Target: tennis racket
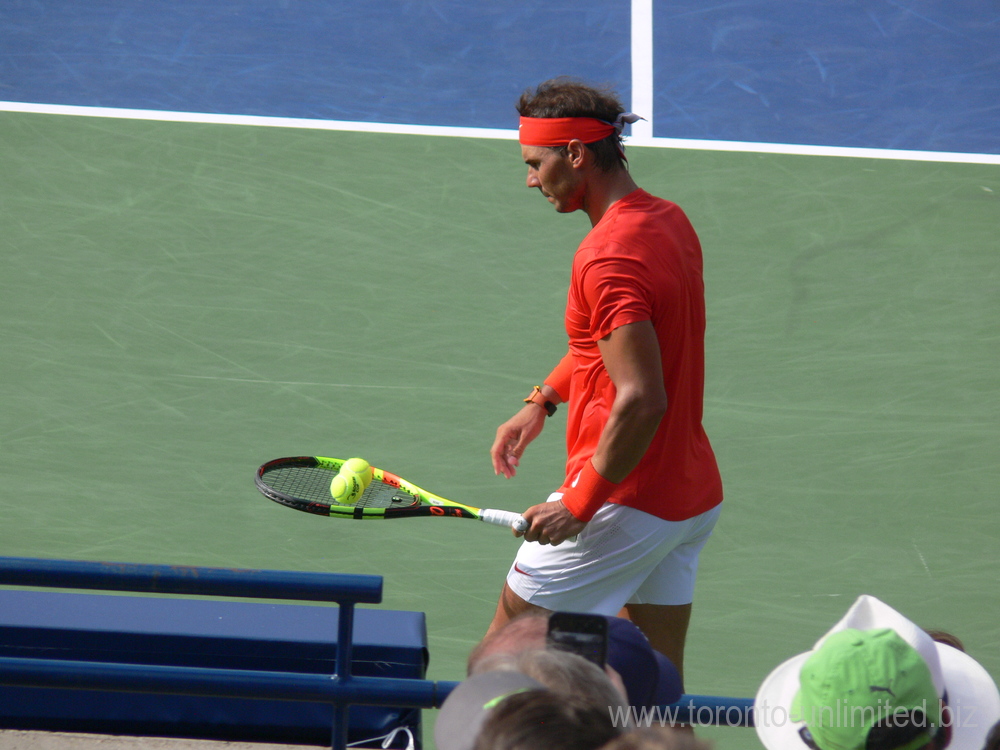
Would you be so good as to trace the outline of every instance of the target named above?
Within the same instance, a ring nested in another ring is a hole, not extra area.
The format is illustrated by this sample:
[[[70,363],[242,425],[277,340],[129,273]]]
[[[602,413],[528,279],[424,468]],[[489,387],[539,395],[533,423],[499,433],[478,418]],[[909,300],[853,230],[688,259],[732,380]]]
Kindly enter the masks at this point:
[[[423,517],[445,517],[477,519],[492,524],[512,528],[522,534],[531,525],[519,514],[503,510],[481,509],[450,501],[428,492],[388,471],[372,467],[373,479],[354,505],[344,505],[334,502],[330,492],[330,483],[346,460],[333,458],[304,456],[273,459],[258,468],[255,479],[258,490],[268,499],[294,509],[319,515],[357,520]]]

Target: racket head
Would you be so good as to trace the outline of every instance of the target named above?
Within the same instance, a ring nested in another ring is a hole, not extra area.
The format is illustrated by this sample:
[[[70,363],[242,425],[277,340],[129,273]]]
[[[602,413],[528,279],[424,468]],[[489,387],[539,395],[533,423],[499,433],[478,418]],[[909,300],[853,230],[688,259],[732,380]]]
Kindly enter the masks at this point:
[[[330,493],[330,483],[346,460],[342,459],[312,456],[300,456],[275,459],[264,464],[258,468],[255,478],[256,487],[268,499],[294,509],[318,515],[355,519],[445,515],[479,519],[479,510],[445,500],[429,493],[389,472],[372,466],[372,480],[354,505],[343,505],[335,502]]]

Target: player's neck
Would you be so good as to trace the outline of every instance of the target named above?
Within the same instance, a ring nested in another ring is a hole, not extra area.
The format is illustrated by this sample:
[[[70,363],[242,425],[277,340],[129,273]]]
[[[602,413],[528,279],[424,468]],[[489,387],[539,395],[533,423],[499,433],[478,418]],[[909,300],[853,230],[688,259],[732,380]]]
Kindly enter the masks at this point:
[[[639,188],[627,170],[623,169],[613,173],[595,172],[588,188],[585,203],[585,210],[591,220],[592,226],[596,226],[612,204]]]

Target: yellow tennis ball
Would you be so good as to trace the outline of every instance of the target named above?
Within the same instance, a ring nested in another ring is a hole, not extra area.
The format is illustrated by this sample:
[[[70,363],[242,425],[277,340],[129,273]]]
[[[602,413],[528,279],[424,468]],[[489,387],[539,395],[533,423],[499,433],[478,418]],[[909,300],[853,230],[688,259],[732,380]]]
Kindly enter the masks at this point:
[[[351,458],[342,464],[341,471],[351,471],[357,474],[361,477],[364,487],[369,485],[373,477],[373,472],[371,467],[367,461],[361,458]]]
[[[361,477],[354,472],[341,470],[332,480],[330,486],[330,494],[337,503],[347,505],[351,505],[355,504],[364,492],[365,487]]]

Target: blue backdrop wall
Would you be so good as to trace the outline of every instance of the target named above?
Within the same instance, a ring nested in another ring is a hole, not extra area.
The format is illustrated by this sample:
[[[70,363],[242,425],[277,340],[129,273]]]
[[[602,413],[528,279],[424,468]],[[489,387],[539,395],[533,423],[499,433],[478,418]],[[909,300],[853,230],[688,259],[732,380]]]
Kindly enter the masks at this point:
[[[167,4],[136,0],[7,0],[0,5],[0,100],[411,124],[515,128],[514,100],[526,86],[561,73],[616,86],[628,101],[632,74],[629,3],[606,0],[468,0],[292,2],[288,0],[175,0]],[[710,5],[696,0],[653,0],[654,136],[666,137],[1000,154],[1000,2],[987,0],[749,0]]]

